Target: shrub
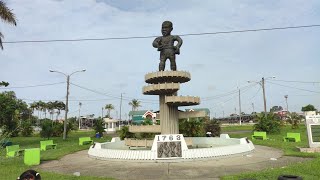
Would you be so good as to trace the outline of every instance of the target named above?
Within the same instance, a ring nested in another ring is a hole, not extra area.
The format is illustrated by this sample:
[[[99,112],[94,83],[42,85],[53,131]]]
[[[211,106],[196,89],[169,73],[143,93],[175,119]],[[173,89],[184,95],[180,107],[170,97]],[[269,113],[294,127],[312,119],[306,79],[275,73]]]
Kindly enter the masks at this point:
[[[23,121],[21,125],[21,130],[20,132],[22,136],[29,137],[33,134],[33,129],[31,125],[33,124],[28,120],[25,121]]]
[[[158,133],[136,133],[134,136],[135,138],[140,139],[154,139],[155,135],[160,134]]]
[[[104,123],[102,119],[99,119],[95,121],[94,125],[93,129],[94,127],[95,133],[99,133],[100,137],[104,136],[103,135],[104,129]]]
[[[122,126],[120,130],[117,131],[117,133],[119,136],[122,141],[124,138],[133,138],[135,137],[134,133],[129,132],[129,126]]]
[[[216,137],[216,136],[220,136],[221,131],[220,122],[215,119],[212,119],[205,122],[205,127],[204,127],[206,132],[211,132],[211,136]]]
[[[188,119],[183,119],[179,120],[179,133],[184,135],[186,137],[204,137],[206,132],[205,133],[204,124],[205,119],[203,118],[190,118]]]
[[[142,123],[142,125],[153,125],[153,124],[152,120],[148,119],[145,119]]]
[[[290,113],[289,112],[287,122],[291,124],[292,125],[292,129],[297,129],[299,128],[299,124],[302,118],[300,115],[294,112]]]
[[[53,136],[53,129],[52,122],[49,120],[43,120],[41,123],[41,127],[42,131],[41,129],[40,134],[41,137],[49,139],[49,138]]]
[[[52,136],[55,137],[62,137],[64,128],[64,124],[63,123],[55,122],[53,124],[53,132]]]
[[[258,122],[253,127],[254,131],[264,131],[268,133],[280,133],[280,127],[281,127],[280,123],[280,119],[276,114],[272,113],[261,113],[257,115],[257,118]]]

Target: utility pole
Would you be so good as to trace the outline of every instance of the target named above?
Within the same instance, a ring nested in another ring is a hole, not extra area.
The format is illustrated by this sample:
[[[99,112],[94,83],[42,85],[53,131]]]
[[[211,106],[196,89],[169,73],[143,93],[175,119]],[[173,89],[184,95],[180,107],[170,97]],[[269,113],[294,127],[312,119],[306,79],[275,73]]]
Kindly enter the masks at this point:
[[[68,107],[69,90],[70,80],[70,75],[68,75],[67,78],[67,88],[66,101],[65,112],[64,127],[63,135],[63,139],[64,141],[67,137],[67,115],[69,110]]]
[[[263,95],[264,105],[264,109],[265,115],[267,113],[266,102],[265,89],[265,80],[263,76],[261,83],[261,84],[263,91]]]
[[[239,123],[241,126],[241,100],[240,91],[240,87],[239,89]]]
[[[80,112],[82,104],[83,103],[79,102],[79,114],[78,118],[79,124],[79,131],[81,128],[81,121]]]
[[[268,78],[262,77],[261,83],[260,81],[258,82],[252,81],[248,81],[248,83],[254,82],[255,83],[259,83],[261,86],[263,90],[263,94],[264,108],[265,115],[267,112],[266,101],[265,86],[265,80],[268,79],[275,78],[275,76],[271,76],[273,77],[266,77]]]
[[[65,112],[64,127],[63,135],[63,139],[64,141],[67,137],[67,115],[69,110],[68,107],[69,92],[70,80],[70,76],[78,72],[84,72],[86,71],[84,68],[83,70],[77,71],[74,72],[69,75],[66,74],[59,71],[49,70],[50,72],[54,72],[62,74],[65,76],[66,76],[67,80],[67,88],[66,99]]]
[[[288,95],[283,96],[285,97],[287,109],[287,114],[289,112],[288,109],[288,105],[287,98],[288,100]]]
[[[223,112],[223,119],[224,117],[224,110]]]
[[[252,104],[253,111],[251,112],[255,112],[254,109],[254,103],[252,103]]]
[[[120,104],[120,119],[119,117],[120,120],[119,125],[119,129],[120,129],[122,118],[121,117],[122,111],[121,113],[122,109],[122,95],[125,93],[121,93]]]

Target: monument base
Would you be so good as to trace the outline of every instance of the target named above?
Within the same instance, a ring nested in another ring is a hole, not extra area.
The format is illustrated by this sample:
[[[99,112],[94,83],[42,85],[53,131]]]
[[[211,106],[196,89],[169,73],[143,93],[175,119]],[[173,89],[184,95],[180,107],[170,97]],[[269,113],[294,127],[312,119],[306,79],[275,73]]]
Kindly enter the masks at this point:
[[[300,152],[312,153],[316,153],[320,152],[320,147],[308,148],[299,148],[299,147],[297,148],[301,151]]]

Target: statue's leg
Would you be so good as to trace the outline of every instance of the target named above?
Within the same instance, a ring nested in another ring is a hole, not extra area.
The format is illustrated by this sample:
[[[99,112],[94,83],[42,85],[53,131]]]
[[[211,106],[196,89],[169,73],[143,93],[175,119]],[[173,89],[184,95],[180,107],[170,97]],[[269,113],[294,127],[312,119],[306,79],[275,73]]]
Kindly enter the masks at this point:
[[[159,67],[159,71],[164,71],[165,69],[165,64],[166,58],[162,55],[160,55],[160,60]]]
[[[171,69],[172,71],[176,71],[177,70],[175,58],[175,55],[172,55],[169,57],[170,61]]]

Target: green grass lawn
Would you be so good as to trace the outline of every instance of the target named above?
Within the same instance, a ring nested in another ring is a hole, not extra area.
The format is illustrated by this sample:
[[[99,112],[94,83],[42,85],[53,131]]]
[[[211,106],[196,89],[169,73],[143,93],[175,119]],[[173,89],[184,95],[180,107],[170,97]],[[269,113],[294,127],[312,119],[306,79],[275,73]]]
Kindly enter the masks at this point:
[[[320,171],[317,170],[320,169],[320,153],[305,153],[299,152],[298,147],[308,147],[308,142],[306,128],[304,125],[300,125],[298,129],[292,129],[291,126],[283,126],[280,134],[267,134],[268,140],[252,140],[253,144],[267,146],[277,148],[283,150],[284,155],[290,156],[309,157],[314,157],[315,159],[311,161],[300,163],[293,165],[288,166],[284,168],[268,169],[262,171],[249,173],[245,173],[237,175],[231,176],[226,176],[221,179],[227,180],[231,180],[246,179],[252,178],[250,179],[267,179],[265,180],[277,179],[277,177],[284,174],[288,174],[300,176],[305,180],[316,180],[320,179]],[[301,137],[301,142],[284,142],[282,137],[285,137],[287,132],[296,132],[300,133]],[[245,137],[251,138],[252,133],[240,133],[238,134],[230,134],[230,137],[236,138]]]
[[[77,131],[79,132],[71,132],[67,139],[63,140],[60,136],[59,138],[55,137],[51,138],[57,146],[57,149],[44,151],[41,151],[41,162],[49,160],[53,160],[58,159],[68,154],[82,150],[88,149],[90,145],[84,145],[79,147],[78,142],[79,137],[84,137],[91,136],[94,142],[103,142],[110,141],[112,137],[98,138],[94,138],[95,133],[92,131],[87,131],[83,132]],[[23,156],[12,158],[6,158],[5,155],[6,154],[5,149],[1,149],[0,154],[0,179],[16,179],[20,174],[26,170],[30,169],[34,169],[38,171],[36,167],[28,166],[24,165]],[[17,137],[9,139],[15,144],[19,144],[21,149],[34,148],[40,148],[40,141],[45,139],[40,137],[36,135],[32,137]],[[82,176],[78,177],[70,175],[65,175],[47,172],[39,171],[43,179],[47,180],[66,179],[66,180],[73,179],[86,180],[93,179],[92,177],[86,177]],[[98,178],[94,177],[94,179],[111,179],[113,178]]]
[[[222,126],[221,129],[222,134],[223,132],[236,131],[252,131],[253,126],[251,125],[240,125],[242,126],[238,125],[224,125],[226,126]]]
[[[297,147],[308,147],[308,142],[306,132],[306,128],[304,125],[300,125],[299,129],[291,129],[291,126],[284,126],[280,134],[268,134],[267,136],[270,140],[253,140],[253,144],[268,146],[283,150],[285,155],[291,156],[310,157],[314,157],[315,159],[310,161],[288,166],[283,168],[267,169],[263,171],[247,173],[231,176],[226,176],[221,178],[226,180],[233,179],[237,180],[240,179],[264,179],[268,180],[275,179],[280,175],[284,174],[288,174],[301,176],[306,180],[320,179],[320,160],[320,155],[317,153],[302,153],[298,151]],[[67,140],[62,140],[62,138],[52,138],[54,143],[58,144],[56,150],[41,151],[41,161],[53,160],[58,159],[68,154],[78,151],[88,149],[90,145],[78,146],[78,138],[88,136],[94,137],[94,131],[88,131],[86,132],[72,132],[69,136]],[[0,154],[0,177],[4,179],[15,179],[23,172],[28,169],[33,169],[37,170],[37,168],[24,165],[22,156],[13,158],[5,158],[5,149],[1,149]],[[18,137],[9,139],[15,144],[19,144],[22,149],[40,147],[40,140],[46,140],[37,136],[32,137]],[[50,180],[62,179],[63,180],[75,179],[79,180],[100,179],[112,179],[110,178],[87,177],[83,176],[78,177],[70,175],[66,175],[42,171],[39,171],[43,179]],[[230,134],[230,137],[236,138],[245,137],[251,139],[252,131],[252,126],[242,125],[244,126],[232,126],[222,127],[222,132],[234,131],[238,131],[241,133],[236,133]],[[301,135],[301,142],[296,143],[292,142],[283,142],[283,138],[287,132],[299,132]],[[112,138],[108,137],[103,139],[91,138],[96,142],[104,142]],[[250,131],[248,132],[242,132],[244,131]]]

